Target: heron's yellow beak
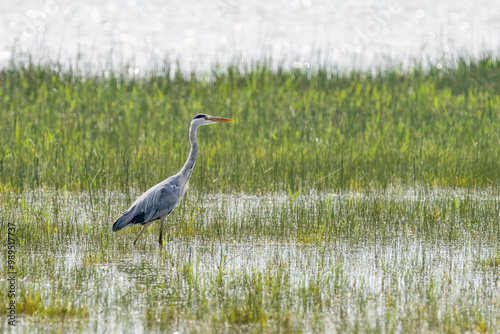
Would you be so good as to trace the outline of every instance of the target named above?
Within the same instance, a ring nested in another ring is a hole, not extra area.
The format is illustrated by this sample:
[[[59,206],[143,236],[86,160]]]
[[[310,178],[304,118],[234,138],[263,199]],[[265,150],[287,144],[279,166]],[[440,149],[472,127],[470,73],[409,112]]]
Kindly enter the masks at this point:
[[[215,117],[211,117],[211,122],[233,122],[234,120],[226,118]]]

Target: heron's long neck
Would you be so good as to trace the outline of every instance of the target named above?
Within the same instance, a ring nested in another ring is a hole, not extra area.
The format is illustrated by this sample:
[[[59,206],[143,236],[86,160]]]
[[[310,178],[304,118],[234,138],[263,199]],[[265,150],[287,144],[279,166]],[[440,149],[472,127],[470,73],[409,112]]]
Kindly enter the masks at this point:
[[[191,148],[189,156],[180,173],[181,176],[184,182],[187,182],[189,179],[193,170],[196,160],[198,152],[198,144],[196,139],[196,135],[198,126],[191,125],[189,132],[189,136],[191,144]]]

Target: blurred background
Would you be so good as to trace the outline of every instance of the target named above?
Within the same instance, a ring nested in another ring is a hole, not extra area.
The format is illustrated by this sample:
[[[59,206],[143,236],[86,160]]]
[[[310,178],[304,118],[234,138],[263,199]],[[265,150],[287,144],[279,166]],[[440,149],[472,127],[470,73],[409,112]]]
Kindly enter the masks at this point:
[[[265,59],[289,67],[308,67],[320,63],[349,68],[367,68],[391,62],[407,65],[415,61],[436,63],[459,54],[476,57],[489,52],[498,52],[500,43],[500,6],[496,0],[394,1],[323,1],[305,0],[267,1],[263,0],[245,1],[228,0],[206,1],[144,1],[130,0],[124,1],[18,0],[3,0],[0,6],[0,63],[3,67],[12,59],[30,57],[37,62],[50,60],[64,64],[79,63],[96,70],[102,68],[131,66],[129,70],[135,74],[158,66],[165,62],[176,62],[185,70],[209,70],[214,64],[243,63]]]

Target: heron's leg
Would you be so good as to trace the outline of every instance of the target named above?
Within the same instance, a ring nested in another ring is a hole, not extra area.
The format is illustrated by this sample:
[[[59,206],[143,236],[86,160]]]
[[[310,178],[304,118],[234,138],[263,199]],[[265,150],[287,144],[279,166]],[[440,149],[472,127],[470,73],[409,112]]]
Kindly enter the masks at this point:
[[[160,220],[161,225],[160,229],[159,242],[160,247],[164,246],[163,245],[163,239],[162,237],[164,224],[166,217],[162,217]]]
[[[133,243],[135,245],[140,236],[149,224],[145,224],[145,226],[144,224],[139,234]]]

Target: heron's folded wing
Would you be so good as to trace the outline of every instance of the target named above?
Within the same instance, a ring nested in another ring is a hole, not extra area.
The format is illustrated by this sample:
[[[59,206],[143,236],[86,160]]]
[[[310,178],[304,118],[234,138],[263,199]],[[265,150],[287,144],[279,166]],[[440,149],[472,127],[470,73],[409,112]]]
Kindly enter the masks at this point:
[[[160,218],[167,215],[175,208],[179,201],[181,196],[181,191],[180,186],[174,183],[169,183],[165,184],[160,184],[145,200],[144,204],[145,220],[146,222]]]

